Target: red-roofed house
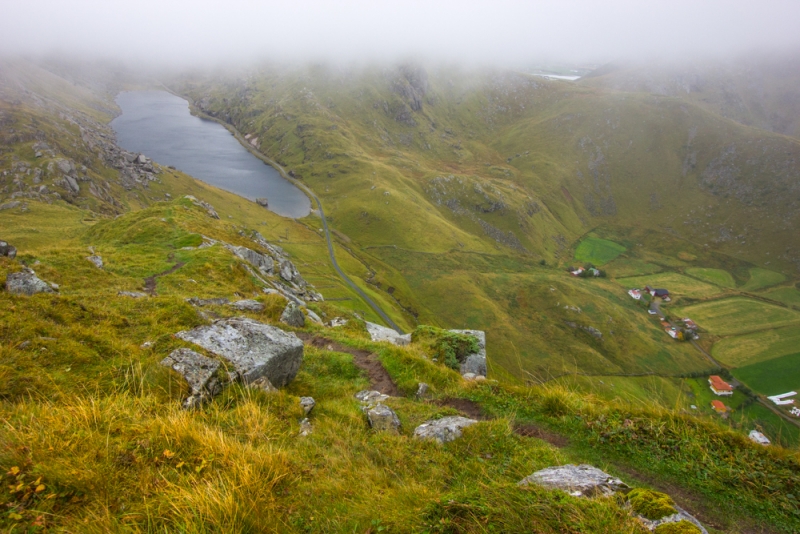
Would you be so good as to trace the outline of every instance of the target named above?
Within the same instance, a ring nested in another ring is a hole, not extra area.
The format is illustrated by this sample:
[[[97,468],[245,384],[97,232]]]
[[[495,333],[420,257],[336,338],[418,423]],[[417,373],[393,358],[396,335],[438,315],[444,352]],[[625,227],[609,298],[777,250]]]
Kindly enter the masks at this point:
[[[722,379],[717,375],[711,375],[708,380],[711,389],[716,395],[721,396],[729,396],[733,394],[733,387]]]
[[[712,400],[711,403],[713,409],[718,413],[725,413],[729,410],[728,409],[721,401],[717,400]]]

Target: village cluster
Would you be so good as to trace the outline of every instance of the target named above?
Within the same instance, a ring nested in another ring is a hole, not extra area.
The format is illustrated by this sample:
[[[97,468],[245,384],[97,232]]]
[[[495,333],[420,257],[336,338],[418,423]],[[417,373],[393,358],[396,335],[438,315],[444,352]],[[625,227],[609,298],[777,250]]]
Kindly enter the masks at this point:
[[[636,300],[641,300],[644,294],[650,295],[652,300],[647,312],[651,315],[660,315],[659,319],[664,330],[668,335],[674,339],[681,341],[699,339],[697,332],[698,326],[694,321],[687,317],[680,320],[677,325],[670,322],[660,312],[660,303],[654,299],[660,299],[661,302],[671,302],[670,292],[666,289],[656,289],[646,285],[644,290],[638,289],[630,289],[627,294]]]

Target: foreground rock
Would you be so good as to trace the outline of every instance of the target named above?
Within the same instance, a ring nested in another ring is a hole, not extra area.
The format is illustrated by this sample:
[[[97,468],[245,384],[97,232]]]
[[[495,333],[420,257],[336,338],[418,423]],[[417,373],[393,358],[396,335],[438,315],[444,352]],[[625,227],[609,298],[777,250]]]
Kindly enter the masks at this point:
[[[304,415],[308,415],[312,411],[316,404],[315,400],[311,397],[301,397],[299,402],[304,411]]]
[[[379,392],[375,390],[362,390],[355,394],[356,399],[357,399],[363,404],[373,404],[380,403],[390,398],[390,396]]]
[[[245,311],[260,312],[265,309],[265,305],[255,300],[247,300],[242,300],[231,303],[228,305],[234,308],[241,311]]]
[[[289,302],[285,308],[281,316],[280,321],[289,326],[300,328],[305,326],[305,317],[302,311],[302,309],[293,302]]]
[[[546,468],[535,472],[522,480],[517,484],[522,485],[536,484],[547,488],[564,490],[574,496],[581,496],[610,495],[620,490],[626,490],[630,488],[620,480],[590,465],[584,464],[580,465],[568,464],[561,466]]]
[[[5,241],[0,241],[0,256],[8,257],[9,258],[14,259],[17,253],[17,249]]]
[[[8,274],[5,285],[7,290],[11,293],[30,296],[39,293],[53,293],[54,289],[44,281],[38,278],[32,270],[29,270],[20,272]]]
[[[87,257],[86,259],[96,266],[98,268],[102,269],[104,264],[102,258],[98,255],[94,254],[92,255]]]
[[[192,305],[197,307],[214,306],[214,305],[219,306],[228,304],[229,300],[226,298],[221,298],[201,299],[197,297],[192,297],[185,300]]]
[[[468,355],[460,365],[460,371],[463,376],[469,373],[477,376],[481,376],[485,377],[487,375],[486,352],[486,337],[484,331],[476,330],[451,330],[451,332],[469,335],[477,339],[479,349],[477,353]]]
[[[382,404],[378,404],[367,410],[367,417],[370,425],[373,430],[383,432],[387,432],[397,434],[401,425],[400,421],[397,415],[392,409]]]
[[[449,416],[436,420],[428,421],[417,427],[414,432],[414,437],[418,439],[431,439],[440,443],[444,443],[456,440],[462,436],[462,429],[477,423],[479,421],[460,416]]]
[[[410,343],[411,334],[402,335],[390,328],[370,322],[366,322],[365,325],[372,341],[387,341],[396,345],[402,346]]]
[[[251,384],[263,376],[276,387],[283,387],[294,379],[302,362],[303,354],[303,342],[292,333],[287,333],[280,329],[251,319],[241,317],[220,320],[209,325],[178,333],[177,337],[200,346],[223,358],[232,364],[239,380],[246,384]]]
[[[219,361],[213,360],[187,348],[178,348],[161,361],[161,365],[169,367],[182,375],[190,386],[191,393],[182,403],[183,407],[188,409],[197,407],[210,400],[222,390],[222,385],[217,375],[221,365]]]

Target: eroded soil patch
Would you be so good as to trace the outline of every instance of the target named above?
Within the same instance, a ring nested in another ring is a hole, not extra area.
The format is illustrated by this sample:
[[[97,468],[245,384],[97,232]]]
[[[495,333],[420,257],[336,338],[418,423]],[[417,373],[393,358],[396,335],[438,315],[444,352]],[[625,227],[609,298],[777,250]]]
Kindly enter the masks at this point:
[[[165,271],[151,276],[146,278],[145,279],[144,291],[148,293],[152,296],[156,296],[156,278],[170,274],[174,272],[186,264],[183,262],[179,262],[169,269]]]
[[[333,340],[321,336],[302,333],[297,334],[306,344],[326,350],[351,354],[353,357],[355,365],[364,371],[370,383],[370,389],[378,391],[381,393],[392,396],[403,396],[403,394],[392,380],[389,374],[384,368],[375,354],[365,350],[353,348],[339,343]]]
[[[477,420],[488,420],[493,418],[486,415],[479,404],[468,399],[458,398],[445,398],[433,400],[432,403],[439,406],[444,406],[451,407],[461,412],[468,417]]]
[[[547,442],[556,447],[561,448],[565,447],[569,445],[569,439],[565,436],[552,432],[534,424],[528,423],[515,423],[513,428],[515,433],[520,436],[537,438]]]

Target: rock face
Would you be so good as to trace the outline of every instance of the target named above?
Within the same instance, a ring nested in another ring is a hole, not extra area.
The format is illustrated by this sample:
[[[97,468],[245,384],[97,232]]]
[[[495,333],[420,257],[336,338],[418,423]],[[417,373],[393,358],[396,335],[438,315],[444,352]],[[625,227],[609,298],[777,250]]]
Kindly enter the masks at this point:
[[[305,326],[305,317],[301,309],[293,302],[289,302],[282,313],[280,320],[281,322],[290,326],[299,328]]]
[[[520,481],[519,485],[537,484],[548,488],[564,490],[574,496],[581,496],[610,495],[620,490],[630,489],[620,480],[590,465],[584,464],[580,465],[568,464],[561,466],[545,468],[532,474]]]
[[[265,309],[265,305],[255,300],[241,300],[229,304],[229,306],[241,311],[248,311],[259,312]]]
[[[179,332],[177,336],[182,339],[198,345],[210,351],[231,363],[239,379],[247,385],[260,378],[265,376],[275,387],[283,387],[294,379],[302,362],[303,354],[303,342],[292,333],[288,333],[278,328],[246,318],[241,317],[219,320],[208,326],[201,326],[191,330]]]
[[[397,415],[392,409],[385,405],[381,404],[378,404],[367,410],[367,417],[370,425],[373,430],[394,433],[398,433],[401,424]]]
[[[285,260],[280,263],[280,275],[285,281],[290,282],[294,279],[295,273],[294,265],[290,261]]]
[[[222,384],[216,375],[221,365],[218,361],[206,357],[196,352],[186,348],[181,348],[174,351],[161,361],[161,365],[169,367],[181,374],[186,380],[190,387],[191,393],[183,402],[184,409],[194,408],[210,400],[222,390]]]
[[[469,373],[479,376],[487,376],[486,353],[486,339],[485,332],[478,330],[451,330],[451,332],[473,336],[478,340],[479,352],[468,355],[460,365],[460,371],[462,375]]]
[[[4,256],[13,259],[17,256],[16,255],[17,251],[15,247],[11,245],[4,241],[0,241],[0,256]]]
[[[243,246],[225,245],[236,256],[248,262],[257,268],[264,274],[270,274],[273,272],[274,264],[273,260],[270,256],[255,251]]]
[[[431,439],[440,443],[444,443],[452,441],[461,437],[463,428],[471,426],[479,421],[459,416],[449,416],[436,420],[428,421],[417,427],[414,432],[414,437],[418,439]]]
[[[54,293],[53,288],[45,282],[38,278],[32,270],[8,274],[6,281],[6,289],[11,293],[18,294],[22,294],[30,296],[37,293]]]
[[[366,322],[366,328],[370,336],[373,341],[386,341],[397,344],[396,341],[401,335],[394,330],[371,322]]]

